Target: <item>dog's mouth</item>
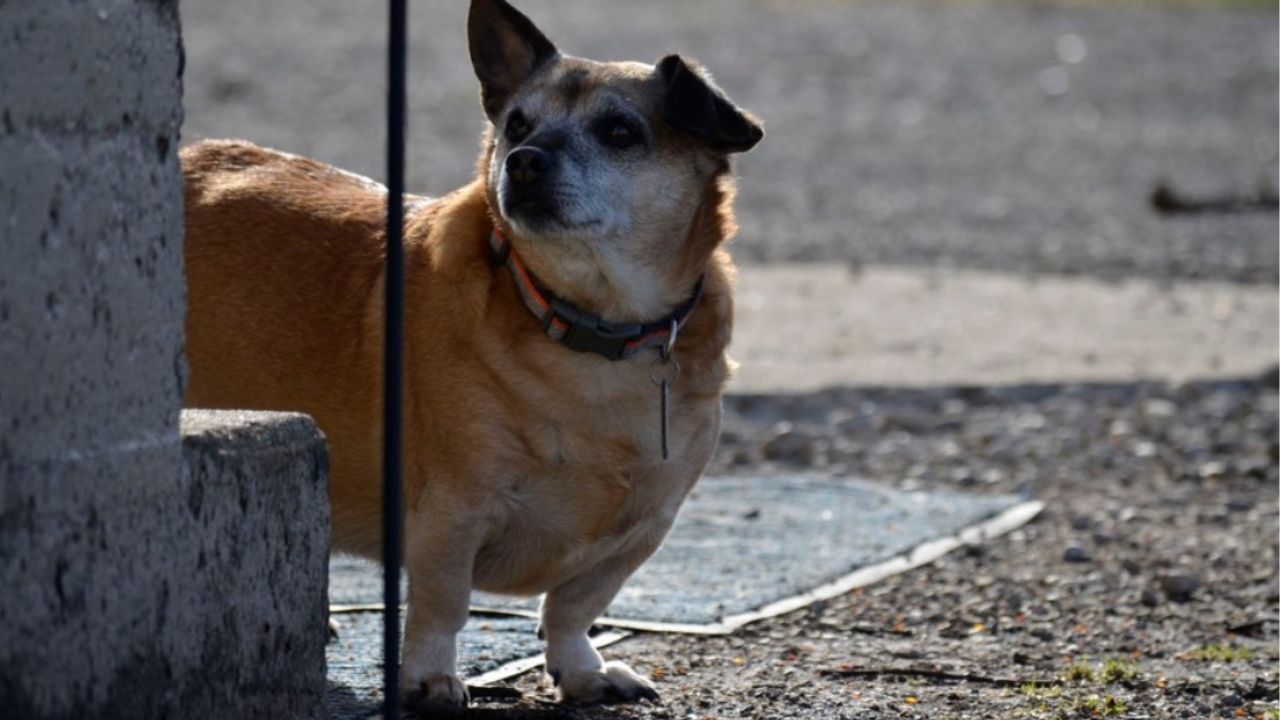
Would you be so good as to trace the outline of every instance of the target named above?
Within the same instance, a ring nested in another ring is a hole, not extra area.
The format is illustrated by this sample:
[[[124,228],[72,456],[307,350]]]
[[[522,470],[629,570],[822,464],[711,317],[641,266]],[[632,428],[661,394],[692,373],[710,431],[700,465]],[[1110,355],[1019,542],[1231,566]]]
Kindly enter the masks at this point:
[[[572,220],[565,211],[566,201],[554,193],[541,190],[522,190],[508,191],[503,198],[504,213],[508,219],[536,232],[563,231],[588,229],[601,223],[597,220],[581,222]]]
[[[511,221],[527,226],[530,230],[539,231],[563,227],[564,223],[558,208],[555,204],[541,199],[523,199],[507,203],[506,214]]]
[[[572,197],[556,191],[555,187],[522,187],[505,184],[499,197],[502,213],[508,220],[530,232],[540,234],[556,234],[590,232],[599,228],[604,224],[600,218],[583,219],[575,216],[574,209],[576,205]]]
[[[510,215],[531,218],[549,218],[554,219],[559,217],[558,209],[555,204],[544,199],[523,199],[508,203],[508,211]]]

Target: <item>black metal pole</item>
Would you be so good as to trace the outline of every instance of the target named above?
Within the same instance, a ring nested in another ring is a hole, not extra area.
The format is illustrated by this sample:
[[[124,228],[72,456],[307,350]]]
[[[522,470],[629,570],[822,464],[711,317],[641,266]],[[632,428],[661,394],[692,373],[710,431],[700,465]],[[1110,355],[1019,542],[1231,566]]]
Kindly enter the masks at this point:
[[[401,703],[399,671],[400,633],[400,572],[403,561],[403,510],[402,457],[404,281],[403,224],[407,35],[407,0],[390,0],[387,126],[387,181],[386,280],[384,414],[383,517],[384,617],[384,719],[399,720]]]

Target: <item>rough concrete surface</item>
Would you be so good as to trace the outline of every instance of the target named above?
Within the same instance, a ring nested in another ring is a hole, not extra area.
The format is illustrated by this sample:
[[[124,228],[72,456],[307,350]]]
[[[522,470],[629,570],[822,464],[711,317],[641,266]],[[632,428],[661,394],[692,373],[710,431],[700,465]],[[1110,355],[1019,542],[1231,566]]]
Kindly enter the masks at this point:
[[[182,194],[176,155],[181,117],[181,51],[175,2],[41,0],[37,2],[0,3],[0,368],[0,461],[63,460],[68,452],[118,455],[136,447],[175,440],[184,372],[181,359],[184,294],[181,270]],[[173,476],[179,463],[175,444],[171,460]]]
[[[741,364],[730,386],[734,392],[804,392],[832,386],[911,386],[1009,384],[1064,382],[1124,382],[1149,378],[1175,380],[1253,375],[1280,361],[1280,311],[1274,287],[1212,282],[1163,283],[1142,279],[1111,282],[1079,277],[1027,277],[973,270],[934,271],[873,267],[859,273],[841,265],[778,265],[743,267],[739,280],[732,354]]]
[[[182,378],[181,184],[175,152],[181,115],[181,48],[175,2],[49,0],[44,2],[0,3],[0,369],[0,606],[0,712],[10,717],[107,717],[158,706],[173,679],[162,659],[181,628],[169,619],[184,619],[185,579],[170,554],[188,540],[185,525],[164,520],[179,503],[171,487],[184,476],[178,423]]]
[[[903,264],[1097,275],[1230,279],[1276,283],[1278,262],[1276,209],[1163,216],[1149,202],[1160,182],[1191,199],[1243,199],[1275,192],[1277,145],[1277,28],[1275,7],[1259,3],[1121,3],[719,0],[632,2],[621,0],[517,0],[564,52],[592,58],[652,61],[675,50],[703,60],[732,97],[765,119],[768,136],[740,161],[742,233],[734,251],[742,261],[789,260]],[[331,0],[222,0],[183,6],[189,54],[188,138],[237,136],[324,160],[375,178],[383,174],[386,16],[382,5]],[[483,120],[465,43],[465,1],[411,4],[409,188],[437,196],[466,182],[473,172]]]
[[[0,716],[7,718],[141,718],[178,716],[309,717],[320,711],[324,687],[324,629],[328,542],[327,451],[315,425],[300,416],[193,415],[184,438],[178,425],[183,382],[182,184],[176,156],[181,118],[182,56],[176,2],[150,0],[45,0],[0,3],[0,389],[0,642]]]
[[[200,412],[185,414],[183,443],[162,443],[120,454],[0,465],[0,583],[7,589],[0,597],[0,704],[8,718],[142,718],[206,712],[222,717],[312,717],[323,696],[328,538],[327,449],[316,426],[305,416]],[[177,471],[168,462],[181,451]]]
[[[186,713],[199,706],[222,717],[293,718],[320,717],[325,687],[325,657],[329,547],[328,448],[320,431],[309,417],[293,414],[228,411],[188,410],[182,414],[184,453],[188,475],[179,496],[194,523],[184,561],[175,569],[191,583],[189,615],[174,662],[175,683],[191,695],[178,706]]]

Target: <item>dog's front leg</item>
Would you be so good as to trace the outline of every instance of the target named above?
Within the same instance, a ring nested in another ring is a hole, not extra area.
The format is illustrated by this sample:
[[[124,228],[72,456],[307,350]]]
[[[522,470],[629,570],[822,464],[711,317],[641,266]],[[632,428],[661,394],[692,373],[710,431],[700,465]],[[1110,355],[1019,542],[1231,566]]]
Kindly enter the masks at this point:
[[[621,662],[605,662],[599,652],[591,645],[588,633],[593,623],[606,609],[625,581],[654,551],[662,537],[608,559],[603,563],[547,593],[541,609],[542,627],[547,643],[547,671],[558,688],[562,701],[592,703],[609,702],[632,702],[642,699],[658,700],[658,695],[650,682]]]
[[[438,516],[407,522],[406,545],[406,568],[409,579],[409,599],[402,659],[402,682],[408,705],[417,713],[427,717],[457,715],[464,711],[469,701],[466,687],[458,675],[456,666],[457,636],[468,619],[474,557],[473,544],[466,541],[472,528],[460,528]]]

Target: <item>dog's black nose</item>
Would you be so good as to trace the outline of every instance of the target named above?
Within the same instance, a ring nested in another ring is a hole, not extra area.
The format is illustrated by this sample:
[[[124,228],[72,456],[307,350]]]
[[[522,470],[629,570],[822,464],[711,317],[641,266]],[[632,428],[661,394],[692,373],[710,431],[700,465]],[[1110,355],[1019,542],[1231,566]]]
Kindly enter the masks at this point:
[[[514,149],[506,158],[506,168],[509,176],[514,183],[525,185],[534,183],[546,174],[551,166],[551,158],[547,152],[538,148],[530,146]]]

